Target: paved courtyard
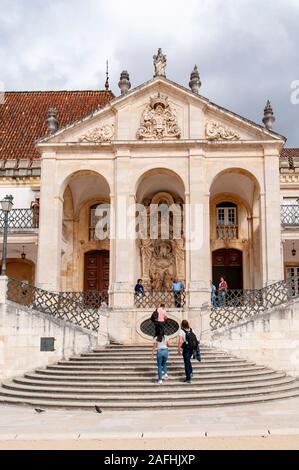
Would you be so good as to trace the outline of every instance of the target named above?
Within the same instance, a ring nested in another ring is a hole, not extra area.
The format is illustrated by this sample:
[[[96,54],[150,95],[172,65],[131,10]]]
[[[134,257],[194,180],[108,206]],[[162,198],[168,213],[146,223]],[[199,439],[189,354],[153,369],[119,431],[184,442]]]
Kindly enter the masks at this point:
[[[0,406],[0,449],[21,449],[25,448],[36,449],[133,449],[237,449],[242,448],[281,449],[299,449],[299,398],[253,405],[204,409],[195,409],[162,411],[106,412],[99,413],[91,411],[47,409],[44,413],[38,414],[31,407]]]

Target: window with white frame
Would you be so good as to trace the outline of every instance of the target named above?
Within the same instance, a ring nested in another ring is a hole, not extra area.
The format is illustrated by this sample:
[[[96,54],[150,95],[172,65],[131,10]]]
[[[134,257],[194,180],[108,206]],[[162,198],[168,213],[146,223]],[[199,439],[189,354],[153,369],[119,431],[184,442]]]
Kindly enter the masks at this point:
[[[237,206],[231,203],[223,203],[217,206],[217,225],[220,226],[222,225],[227,226],[236,226],[237,224]]]

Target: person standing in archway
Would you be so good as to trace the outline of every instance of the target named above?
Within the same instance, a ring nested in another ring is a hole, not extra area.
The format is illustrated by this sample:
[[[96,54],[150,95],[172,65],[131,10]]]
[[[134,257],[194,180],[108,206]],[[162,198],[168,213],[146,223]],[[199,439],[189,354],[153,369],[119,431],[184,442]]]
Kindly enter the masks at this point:
[[[174,279],[172,286],[173,291],[174,295],[175,307],[177,308],[181,308],[182,306],[182,294],[185,288],[183,282],[179,280],[177,276]]]
[[[218,289],[220,304],[223,305],[225,304],[226,300],[227,293],[228,287],[228,285],[224,277],[222,276],[220,279],[219,289]]]
[[[39,226],[39,217],[40,205],[39,198],[35,198],[35,199],[36,200],[31,202],[31,207],[33,214],[33,228],[38,228]]]

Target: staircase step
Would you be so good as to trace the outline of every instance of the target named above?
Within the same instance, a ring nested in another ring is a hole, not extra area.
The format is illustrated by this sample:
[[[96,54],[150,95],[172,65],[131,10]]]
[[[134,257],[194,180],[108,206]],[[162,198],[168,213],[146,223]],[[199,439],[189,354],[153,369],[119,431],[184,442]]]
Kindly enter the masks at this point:
[[[133,371],[122,371],[121,375],[118,370],[117,372],[105,371],[76,370],[52,369],[49,368],[45,369],[37,369],[35,372],[49,376],[51,375],[84,377],[86,376],[91,377],[100,377],[104,379],[115,380],[123,379],[121,380],[130,380],[130,378],[134,380],[142,378],[142,380],[149,379],[157,374],[155,371],[150,372],[143,371],[139,372]],[[243,376],[254,375],[258,373],[264,374],[273,372],[270,369],[267,373],[264,367],[260,366],[255,366],[253,367],[234,369],[230,369],[228,368],[220,370],[197,370],[196,375],[200,378],[213,377],[211,378],[220,377],[227,377],[236,376],[238,373]],[[172,376],[183,376],[185,372],[176,370],[175,372],[171,372]]]
[[[58,365],[65,365],[70,367],[77,366],[81,367],[90,366],[99,366],[110,367],[119,368],[141,366],[147,367],[150,364],[156,366],[156,359],[153,360],[150,355],[149,357],[143,360],[138,359],[134,360],[121,359],[117,360],[112,359],[108,360],[80,360],[72,358],[68,361],[64,360],[58,361]],[[201,363],[203,365],[221,365],[248,364],[248,361],[241,359],[239,360],[227,358],[222,360],[217,359],[213,360],[214,359],[202,360]],[[183,366],[183,360],[180,358],[174,358],[170,356],[168,360],[169,366]]]
[[[121,365],[109,365],[105,364],[91,365],[75,365],[71,363],[67,363],[51,365],[47,366],[47,370],[70,371],[100,371],[108,373],[109,372],[118,374],[123,373],[125,374],[129,372],[138,373],[156,371],[156,365],[153,361],[145,365],[132,365],[130,368],[123,364]],[[193,364],[193,368],[203,370],[209,370],[213,371],[218,370],[230,370],[234,371],[235,369],[239,370],[241,369],[260,368],[253,363],[234,363],[224,364],[220,363],[214,364],[208,364],[195,362]],[[178,371],[179,368],[183,372],[183,364],[178,368],[178,366],[174,365],[173,366],[170,361],[168,368],[170,370]]]
[[[183,359],[177,355],[177,349],[174,345],[170,350],[168,366],[170,379],[161,386],[157,384],[157,375],[156,360],[151,358],[151,344],[130,346],[113,345],[106,349],[98,348],[91,352],[60,361],[43,369],[38,369],[6,382],[0,388],[0,403],[28,404],[32,406],[80,408],[84,409],[91,408],[96,404],[108,410],[115,410],[187,408],[209,406],[221,406],[246,403],[255,403],[299,396],[299,381],[281,372],[256,364],[204,345],[201,346],[202,362],[193,361],[194,376],[191,385],[182,383],[185,377]]]
[[[2,403],[9,404],[18,405],[18,404],[42,407],[86,409],[94,409],[95,405],[102,407],[103,410],[111,411],[134,410],[149,410],[186,409],[226,406],[261,403],[269,401],[283,400],[297,397],[299,394],[294,390],[281,393],[260,395],[253,397],[232,398],[232,397],[215,400],[206,399],[201,401],[192,399],[178,402],[179,401],[155,402],[141,402],[129,403],[126,401],[113,401],[104,403],[100,402],[89,402],[79,401],[75,402],[66,400],[43,400],[32,397],[30,398],[4,396],[0,397]]]
[[[262,394],[273,394],[293,391],[299,395],[299,381],[293,383],[274,386],[263,391],[259,389],[226,391],[217,391],[197,392],[192,390],[192,385],[185,384],[186,391],[182,393],[174,393],[166,391],[162,395],[162,390],[163,386],[156,386],[161,389],[161,393],[151,394],[144,393],[141,395],[128,393],[121,397],[127,402],[137,402],[139,401],[143,403],[156,401],[161,403],[169,400],[179,402],[188,399],[202,400],[207,399],[212,400],[217,399],[251,397],[259,396]],[[96,393],[88,395],[79,392],[66,394],[57,391],[54,395],[50,395],[44,391],[34,390],[27,391],[23,390],[10,390],[0,387],[0,396],[9,396],[22,397],[26,399],[32,398],[32,393],[37,399],[79,401],[90,401],[103,403],[120,400],[119,391],[114,394]]]
[[[84,377],[84,380],[73,376],[68,377],[62,376],[49,376],[32,373],[31,374],[27,373],[21,378],[16,378],[13,380],[17,383],[38,384],[49,384],[67,386],[86,386],[88,381],[88,387],[101,386],[102,388],[111,387],[134,387],[142,385],[143,388],[155,386],[153,382],[154,378],[150,381],[146,380],[140,381],[131,381],[127,380],[123,381],[119,379],[111,380],[106,381],[101,378],[97,379],[93,377]],[[217,378],[201,378],[193,377],[193,384],[204,385],[245,384],[255,382],[260,383],[281,380],[287,378],[285,373],[274,373],[257,374],[250,376],[231,377]],[[181,382],[170,377],[168,385],[176,385]],[[292,377],[287,379],[293,380]]]
[[[192,388],[186,389],[186,385],[182,383],[171,383],[171,381],[164,382],[163,387],[159,387],[154,383],[146,387],[141,383],[132,387],[128,387],[124,384],[117,388],[119,396],[125,394],[140,394],[145,395],[148,391],[155,395],[159,394],[184,392],[184,394],[189,393],[190,390],[197,393],[219,391],[236,391],[256,389],[269,389],[280,385],[293,384],[296,379],[288,378],[278,379],[278,380],[240,384],[229,384],[205,385],[192,383]],[[2,387],[10,390],[55,393],[61,393],[92,394],[96,393],[105,394],[114,394],[116,389],[113,384],[108,387],[104,387],[100,384],[89,385],[83,384],[79,385],[59,384],[45,384],[28,382],[24,379],[20,380],[15,379],[14,381],[2,384]]]

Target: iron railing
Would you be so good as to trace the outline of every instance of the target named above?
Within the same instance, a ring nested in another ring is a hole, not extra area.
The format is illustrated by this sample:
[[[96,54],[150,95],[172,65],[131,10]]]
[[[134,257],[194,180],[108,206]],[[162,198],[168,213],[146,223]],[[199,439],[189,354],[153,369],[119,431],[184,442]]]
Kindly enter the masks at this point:
[[[8,215],[8,230],[11,231],[16,231],[16,232],[20,231],[35,230],[39,228],[39,215],[37,211],[33,209],[12,209]],[[0,233],[4,228],[4,212],[0,210]]]
[[[174,293],[173,291],[165,292],[148,291],[143,294],[139,293],[135,293],[135,306],[138,308],[156,308],[160,306],[163,302],[167,308],[183,308],[186,303],[186,295],[185,291],[178,293]]]
[[[218,225],[216,229],[217,235],[217,240],[233,240],[238,239],[238,226],[236,225]]]
[[[222,295],[218,293],[218,298],[214,299],[210,317],[210,325],[213,330],[244,320],[272,308],[283,304],[288,301],[299,297],[299,277],[292,277],[284,281],[281,281],[261,289],[253,290],[228,290]]]
[[[283,226],[288,227],[299,227],[299,205],[284,205],[282,206],[281,207],[281,222]]]
[[[99,326],[99,314],[98,309],[104,306],[108,305],[108,291],[98,292],[63,292],[57,293],[46,291],[28,284],[27,282],[9,279],[7,290],[7,299],[32,309],[72,323],[90,330],[97,331]]]

